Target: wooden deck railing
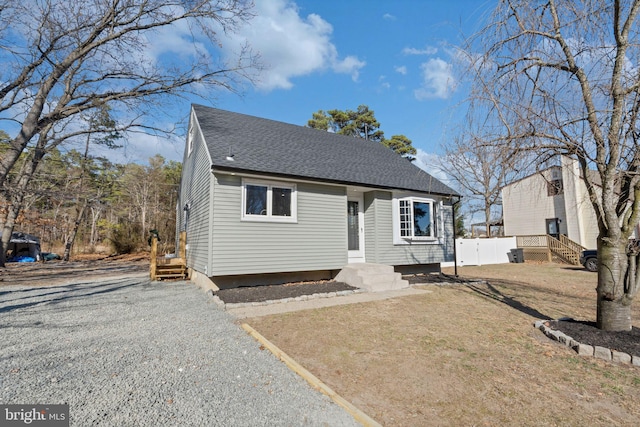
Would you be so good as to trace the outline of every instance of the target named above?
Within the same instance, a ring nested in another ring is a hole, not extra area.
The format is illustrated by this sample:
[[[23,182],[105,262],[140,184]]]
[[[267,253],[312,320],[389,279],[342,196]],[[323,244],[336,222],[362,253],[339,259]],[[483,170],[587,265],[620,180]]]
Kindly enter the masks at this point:
[[[563,235],[560,236],[560,240],[548,235],[525,235],[516,237],[517,246],[524,249],[524,254],[525,260],[550,261],[555,258],[567,263],[575,265],[579,265],[579,258],[582,252],[585,248]]]
[[[516,236],[516,243],[519,248],[536,247],[541,247],[548,248],[548,241],[547,237],[551,237],[547,235],[522,235],[520,236]]]
[[[576,252],[580,253],[585,250],[587,249],[587,248],[570,239],[565,235],[560,235],[560,242],[562,243]]]

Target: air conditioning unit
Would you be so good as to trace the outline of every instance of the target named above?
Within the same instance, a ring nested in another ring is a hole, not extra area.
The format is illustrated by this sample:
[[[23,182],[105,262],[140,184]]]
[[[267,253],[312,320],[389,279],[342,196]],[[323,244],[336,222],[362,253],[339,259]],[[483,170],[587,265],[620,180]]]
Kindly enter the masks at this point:
[[[562,178],[562,174],[560,169],[558,168],[553,168],[551,171],[551,180],[561,180]]]

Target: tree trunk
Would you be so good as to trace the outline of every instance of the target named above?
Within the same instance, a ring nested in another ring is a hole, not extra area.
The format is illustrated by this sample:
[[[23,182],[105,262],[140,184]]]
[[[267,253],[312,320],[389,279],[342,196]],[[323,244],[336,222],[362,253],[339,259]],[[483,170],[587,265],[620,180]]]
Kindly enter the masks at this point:
[[[491,205],[485,202],[485,218],[486,232],[486,236],[487,238],[491,237]]]
[[[76,236],[87,206],[87,200],[85,199],[81,206],[78,206],[77,211],[77,216],[72,230],[69,236],[65,245],[65,249],[63,257],[63,261],[69,261],[71,249],[72,249]]]
[[[6,262],[6,255],[16,221],[23,207],[24,199],[28,184],[38,163],[42,156],[36,156],[36,158],[32,159],[30,167],[27,171],[23,171],[22,175],[12,190],[13,194],[8,197],[8,201],[7,214],[4,220],[2,235],[2,241],[0,249],[0,267],[4,267]]]
[[[608,301],[599,297],[597,305],[597,328],[607,331],[631,331],[632,327],[631,320],[631,301],[624,298],[614,301]]]
[[[6,217],[2,231],[2,240],[0,250],[0,267],[5,267],[6,259],[6,254],[8,250],[12,234],[14,228],[15,222],[20,212],[21,206],[21,201],[22,197],[19,197],[19,201],[11,203],[11,204],[8,208],[8,213]]]
[[[45,153],[43,149],[47,141],[47,137],[51,124],[40,131],[40,137],[33,153],[33,157],[22,168],[18,175],[19,177],[11,190],[12,194],[5,196],[8,203],[8,212],[3,226],[2,241],[0,248],[0,267],[4,267],[6,260],[6,254],[16,220],[23,206],[26,192],[29,184]],[[1,188],[4,183],[0,183]]]
[[[5,223],[2,230],[2,239],[0,245],[0,267],[5,267],[6,259],[6,253],[8,249],[11,238],[11,234],[12,232],[13,226],[6,227],[7,222]]]
[[[608,331],[628,331],[632,330],[631,313],[631,305],[632,299],[625,294],[625,281],[627,274],[633,273],[629,269],[629,264],[627,256],[627,239],[622,238],[608,240],[598,238],[598,257],[599,261],[597,293],[597,328]]]
[[[91,223],[90,240],[90,244],[92,247],[96,245],[97,241],[97,222],[100,216],[100,210],[99,210],[94,206],[92,206],[91,209],[92,216]]]
[[[147,210],[145,205],[141,210],[141,220],[140,218],[141,226],[141,241],[144,241],[146,236],[146,222]]]

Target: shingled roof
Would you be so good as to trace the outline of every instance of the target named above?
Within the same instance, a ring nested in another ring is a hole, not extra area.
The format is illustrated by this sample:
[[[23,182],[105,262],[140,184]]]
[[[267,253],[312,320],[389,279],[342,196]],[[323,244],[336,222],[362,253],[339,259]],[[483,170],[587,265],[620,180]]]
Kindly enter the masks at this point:
[[[459,195],[455,191],[388,148],[379,143],[257,117],[217,109],[194,104],[193,108],[208,148],[214,170],[256,173],[318,181],[379,188],[416,191],[441,195]],[[226,158],[233,153],[233,162]]]

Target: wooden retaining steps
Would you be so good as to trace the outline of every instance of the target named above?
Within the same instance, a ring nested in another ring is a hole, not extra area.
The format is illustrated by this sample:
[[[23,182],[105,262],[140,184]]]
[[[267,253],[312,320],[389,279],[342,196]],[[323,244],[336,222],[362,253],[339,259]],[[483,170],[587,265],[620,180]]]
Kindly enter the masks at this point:
[[[188,279],[189,273],[186,263],[186,232],[181,232],[179,237],[179,246],[178,255],[180,256],[170,258],[157,256],[157,237],[153,236],[151,240],[150,269],[150,276],[151,280],[163,280],[167,279],[182,280]]]
[[[188,276],[188,270],[185,261],[181,258],[168,258],[158,257],[156,262],[155,277],[152,276],[152,280],[175,279],[185,280]]]

